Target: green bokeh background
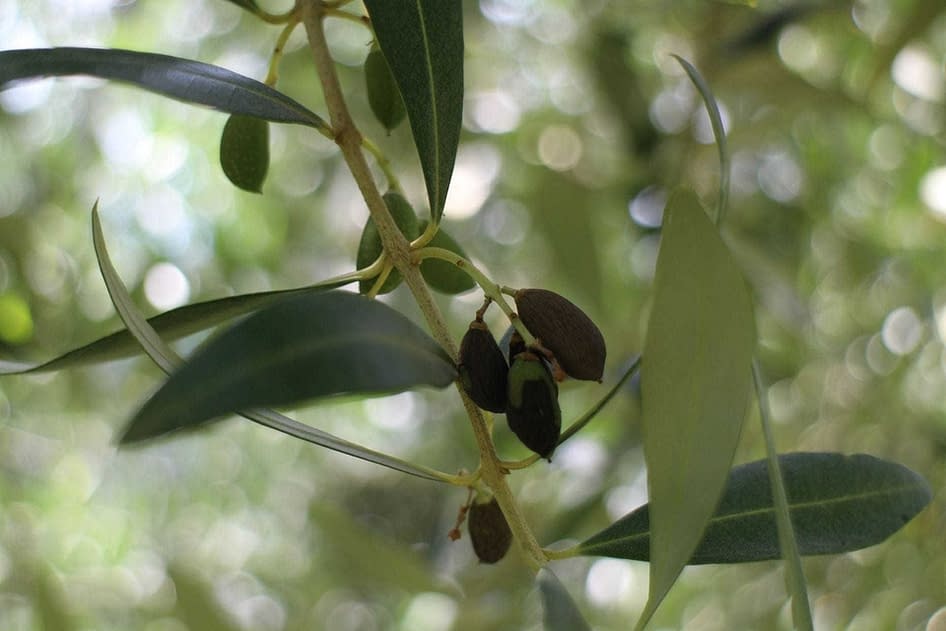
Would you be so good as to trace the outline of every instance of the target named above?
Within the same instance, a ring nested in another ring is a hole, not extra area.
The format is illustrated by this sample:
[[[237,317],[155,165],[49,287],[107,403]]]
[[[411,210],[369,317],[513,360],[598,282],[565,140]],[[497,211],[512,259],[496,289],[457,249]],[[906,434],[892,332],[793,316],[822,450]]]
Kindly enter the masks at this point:
[[[715,199],[719,165],[700,100],[671,53],[690,59],[708,79],[725,111],[733,160],[733,190],[725,234],[755,294],[762,361],[780,449],[864,452],[905,464],[927,477],[935,493],[932,505],[892,539],[866,551],[805,561],[817,629],[946,630],[946,238],[946,9],[926,0],[857,0],[788,11],[780,2],[644,2],[483,0],[465,2],[466,96],[463,137],[444,224],[474,260],[503,285],[552,288],[582,306],[602,328],[610,351],[605,385],[566,383],[560,395],[566,422],[587,408],[641,348],[651,291],[662,199],[678,184],[695,189],[709,207]],[[0,379],[0,630],[227,629],[463,630],[540,628],[539,600],[516,550],[497,566],[478,565],[467,542],[447,539],[467,491],[419,480],[326,451],[237,419],[140,448],[117,451],[114,435],[162,377],[146,359],[133,359],[56,374]],[[270,174],[260,197],[232,188],[217,163],[218,141],[227,115],[89,79],[33,81],[0,94],[0,352],[0,359],[45,359],[103,335],[119,326],[95,266],[88,212],[97,198],[116,267],[146,313],[235,293],[298,286],[351,269],[367,211],[333,144],[309,129],[272,125]],[[121,47],[191,57],[262,79],[278,32],[226,1],[0,0],[0,33],[4,48],[68,45]],[[638,392],[632,385],[553,459],[511,477],[527,516],[542,543],[587,537],[647,499],[638,429]],[[456,396],[448,390],[318,405],[291,412],[299,419],[352,440],[445,470],[476,467],[474,442]],[[688,568],[655,619],[654,629],[771,629],[791,627],[781,563]],[[606,559],[574,559],[553,565],[596,629],[627,629],[644,605],[647,565]],[[370,34],[356,23],[330,19],[328,32],[356,120],[392,161],[412,203],[425,215],[423,184],[406,126],[389,135],[370,117],[360,67],[370,48]],[[301,29],[289,40],[278,87],[320,114],[325,110]],[[440,301],[458,338],[482,298],[474,293]],[[745,428],[739,461],[764,455],[755,414]],[[500,420],[495,431],[500,452],[509,459],[526,454]],[[383,298],[417,318],[406,289]],[[276,13],[290,6],[276,1],[261,3]],[[497,336],[505,324],[490,310]]]

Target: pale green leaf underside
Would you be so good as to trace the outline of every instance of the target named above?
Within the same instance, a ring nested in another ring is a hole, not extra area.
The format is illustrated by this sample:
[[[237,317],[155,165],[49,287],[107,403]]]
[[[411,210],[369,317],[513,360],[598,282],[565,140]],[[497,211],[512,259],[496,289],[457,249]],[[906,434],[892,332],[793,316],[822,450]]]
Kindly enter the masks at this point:
[[[785,483],[791,517],[800,554],[805,555],[839,554],[879,544],[901,528],[930,503],[930,487],[923,478],[904,466],[864,454],[808,453],[780,454],[779,461]],[[740,563],[778,559],[781,555],[766,459],[733,468],[720,502],[688,564]],[[650,557],[650,530],[649,507],[644,505],[582,543],[579,554],[648,561]]]
[[[724,487],[742,427],[750,386],[750,366],[756,340],[751,302],[743,279],[717,230],[691,192],[677,192],[667,203],[655,278],[655,294],[646,337],[641,371],[643,440],[647,467],[652,530],[650,595],[643,620],[649,619],[692,555]]]
[[[425,180],[433,220],[439,223],[454,165],[462,120],[463,90],[463,46],[462,3],[457,0],[365,0],[379,46],[384,54],[403,98]]]

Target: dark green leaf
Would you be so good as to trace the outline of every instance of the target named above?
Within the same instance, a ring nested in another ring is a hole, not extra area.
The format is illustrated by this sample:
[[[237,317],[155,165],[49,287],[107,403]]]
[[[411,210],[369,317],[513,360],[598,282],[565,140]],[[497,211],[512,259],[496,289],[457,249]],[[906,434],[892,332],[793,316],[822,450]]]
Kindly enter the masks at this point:
[[[379,46],[385,56],[402,95],[426,182],[431,212],[434,221],[440,221],[458,147],[462,115],[463,93],[463,46],[462,3],[458,0],[365,0]]]
[[[755,337],[752,307],[744,280],[718,232],[692,193],[677,193],[667,202],[655,279],[655,295],[647,331],[641,371],[642,397],[642,428],[652,523],[650,596],[641,621],[649,619],[693,553],[722,493],[737,445],[748,399]]]
[[[149,318],[148,323],[167,341],[172,341],[217,325],[234,318],[256,310],[292,295],[319,292],[340,287],[351,282],[342,280],[309,287],[260,292],[227,297],[183,306]],[[45,362],[37,364],[0,361],[0,375],[53,371],[130,357],[140,353],[141,349],[131,334],[125,329],[111,334]]]
[[[246,115],[271,121],[307,125],[329,134],[329,127],[319,116],[284,94],[260,82],[220,67],[196,61],[157,54],[115,49],[65,48],[10,50],[0,52],[0,89],[6,89],[12,81],[55,76],[84,75],[130,83],[151,91],[185,102],[209,106],[229,113]]]
[[[552,571],[547,568],[541,568],[537,575],[537,581],[543,605],[543,618],[545,631],[590,631],[590,627],[566,589]]]
[[[441,293],[453,295],[468,291],[476,287],[475,281],[466,273],[455,265],[439,259],[427,258],[421,262],[420,269],[423,276],[431,288]],[[465,253],[461,246],[441,227],[427,246],[441,248],[467,258]],[[429,222],[421,221],[420,234],[425,231]]]
[[[130,333],[154,362],[169,375],[184,361],[166,344],[138,310],[110,260],[100,222],[96,203],[92,211],[92,224],[93,242],[99,267],[116,310]],[[255,422],[299,439],[428,480],[443,481],[443,476],[437,472],[339,438],[268,409],[257,409],[250,411],[244,411],[240,414]]]
[[[249,192],[260,193],[269,167],[269,130],[267,121],[249,116],[234,114],[229,117],[222,131],[219,156],[222,169],[229,180],[237,187]]]
[[[139,411],[128,425],[121,442],[127,443],[154,437],[182,428],[193,427],[242,409],[285,405],[338,394],[375,394],[396,392],[422,385],[446,388],[456,377],[455,367],[441,348],[425,333],[402,314],[379,302],[344,291],[292,297],[250,315],[197,351]]]
[[[923,478],[904,466],[862,454],[847,456],[834,453],[792,453],[779,456],[799,551],[803,555],[837,554],[879,544],[901,528],[930,502],[932,492]],[[731,471],[721,500],[688,564],[737,563],[779,559],[780,550],[766,459],[736,467]],[[581,554],[646,561],[650,559],[649,528],[649,509],[645,504],[579,545]]]

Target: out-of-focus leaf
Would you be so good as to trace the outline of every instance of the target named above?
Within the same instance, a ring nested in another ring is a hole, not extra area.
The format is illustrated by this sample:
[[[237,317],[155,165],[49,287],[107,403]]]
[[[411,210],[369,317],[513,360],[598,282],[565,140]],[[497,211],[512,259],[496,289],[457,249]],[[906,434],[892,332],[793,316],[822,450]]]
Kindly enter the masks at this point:
[[[545,631],[590,631],[591,627],[584,618],[577,606],[564,586],[549,568],[541,568],[537,575],[537,582],[543,606],[543,619]]]
[[[260,292],[227,297],[183,306],[149,318],[148,322],[165,341],[172,341],[217,325],[295,294],[316,293],[340,287],[353,281],[343,279],[330,281],[308,287]],[[0,361],[0,375],[53,371],[130,357],[140,353],[140,346],[128,330],[124,329],[67,352],[51,360],[41,363],[32,363]]]
[[[327,542],[318,561],[331,569],[333,575],[345,576],[346,585],[372,589],[389,589],[393,586],[410,593],[433,592],[456,594],[456,588],[437,576],[436,572],[429,560],[403,542],[395,540],[367,527],[329,502],[318,502],[310,505],[311,520],[319,529],[320,538]]]
[[[253,117],[234,114],[229,117],[224,127],[221,137],[219,157],[222,169],[229,180],[240,189],[259,194],[269,167],[269,130],[267,121]]]
[[[85,75],[134,84],[147,90],[185,102],[203,105],[234,114],[240,114],[276,122],[300,124],[316,128],[321,132],[331,134],[329,126],[319,116],[288,96],[260,82],[220,67],[196,61],[158,54],[116,49],[102,49],[64,47],[59,48],[0,51],[0,89],[6,89],[12,81],[54,76]]]
[[[101,227],[96,204],[92,211],[92,224],[93,242],[98,263],[110,296],[129,333],[155,363],[168,374],[184,362],[165,342],[137,309],[110,260]],[[241,412],[242,416],[259,424],[311,443],[408,474],[432,481],[443,481],[443,476],[432,470],[339,438],[333,435],[301,423],[267,408]]]
[[[402,95],[426,182],[432,219],[437,222],[441,217],[455,160],[461,126],[463,97],[463,46],[462,3],[457,0],[365,0],[366,5],[379,44]]]
[[[836,554],[856,550],[881,543],[901,528],[931,501],[930,487],[921,476],[904,466],[863,454],[847,456],[835,453],[790,453],[779,456],[798,548],[802,555]],[[688,564],[738,563],[779,559],[780,550],[767,464],[764,459],[736,467],[731,472],[722,498]],[[649,561],[649,507],[645,504],[579,545],[580,554]]]
[[[751,303],[745,283],[721,237],[691,192],[677,193],[668,201],[655,277],[655,295],[646,336],[641,373],[642,395],[642,432],[647,469],[652,531],[649,599],[638,628],[647,622],[693,553],[724,489],[743,423],[751,382],[751,361],[756,339]]]
[[[423,276],[431,288],[441,293],[452,295],[462,293],[476,287],[475,281],[467,274],[456,266],[446,261],[428,257],[421,262],[420,269]],[[463,248],[448,234],[441,227],[427,246],[441,248],[467,258]],[[421,235],[426,229],[429,222],[425,220],[421,222],[420,231]]]
[[[178,429],[193,427],[243,409],[285,405],[338,394],[376,394],[397,392],[423,385],[446,387],[457,377],[453,363],[436,342],[402,314],[379,302],[342,291],[289,298],[252,314],[202,347],[152,396],[130,422],[122,438],[123,444],[156,437]]]

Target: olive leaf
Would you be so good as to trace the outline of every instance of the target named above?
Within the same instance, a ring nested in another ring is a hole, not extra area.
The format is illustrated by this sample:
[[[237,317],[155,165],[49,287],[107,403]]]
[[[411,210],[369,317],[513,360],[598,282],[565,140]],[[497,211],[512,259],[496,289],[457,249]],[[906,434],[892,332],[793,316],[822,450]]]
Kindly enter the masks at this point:
[[[432,219],[439,222],[444,206],[457,152],[462,119],[463,91],[463,46],[462,3],[456,0],[364,0],[378,43],[389,65],[404,102],[425,179]]]
[[[325,121],[296,101],[269,86],[221,67],[196,61],[158,54],[116,49],[63,47],[57,48],[0,51],[0,89],[7,89],[13,81],[54,76],[85,75],[128,83],[180,101],[207,106],[234,114],[241,114],[275,122],[292,123],[313,127],[331,137],[331,130]]]
[[[168,374],[184,362],[161,338],[136,307],[110,260],[100,222],[96,203],[92,211],[92,234],[97,261],[108,291],[117,311],[134,339],[160,368]],[[401,472],[432,481],[443,481],[443,477],[431,469],[402,460],[394,456],[367,448],[306,425],[269,409],[258,409],[239,412],[242,416],[259,424],[311,443]]]
[[[802,555],[836,554],[860,549],[881,543],[900,529],[930,503],[931,489],[921,476],[904,466],[863,454],[814,453],[798,452],[779,456],[798,548]],[[763,459],[732,468],[724,492],[688,564],[741,563],[777,559],[781,556],[767,462]],[[579,554],[621,558],[644,561],[650,560],[650,507],[645,504],[580,544]]]
[[[676,193],[667,203],[655,278],[655,294],[646,335],[641,372],[642,396],[642,430],[650,499],[651,539],[650,594],[639,628],[648,621],[692,555],[723,491],[743,424],[751,382],[751,362],[756,339],[752,309],[745,282],[717,230],[692,192]]]
[[[541,568],[538,573],[536,578],[542,602],[544,627],[547,631],[590,631],[591,627],[584,618],[574,601],[564,586],[553,572],[547,568]]]
[[[129,443],[159,436],[178,429],[194,427],[240,410],[292,404],[338,394],[362,395],[392,393],[423,385],[446,388],[457,376],[452,362],[438,344],[405,316],[378,301],[339,290],[319,294],[298,296],[273,304],[248,316],[195,352],[140,409],[126,428],[121,442]]]

